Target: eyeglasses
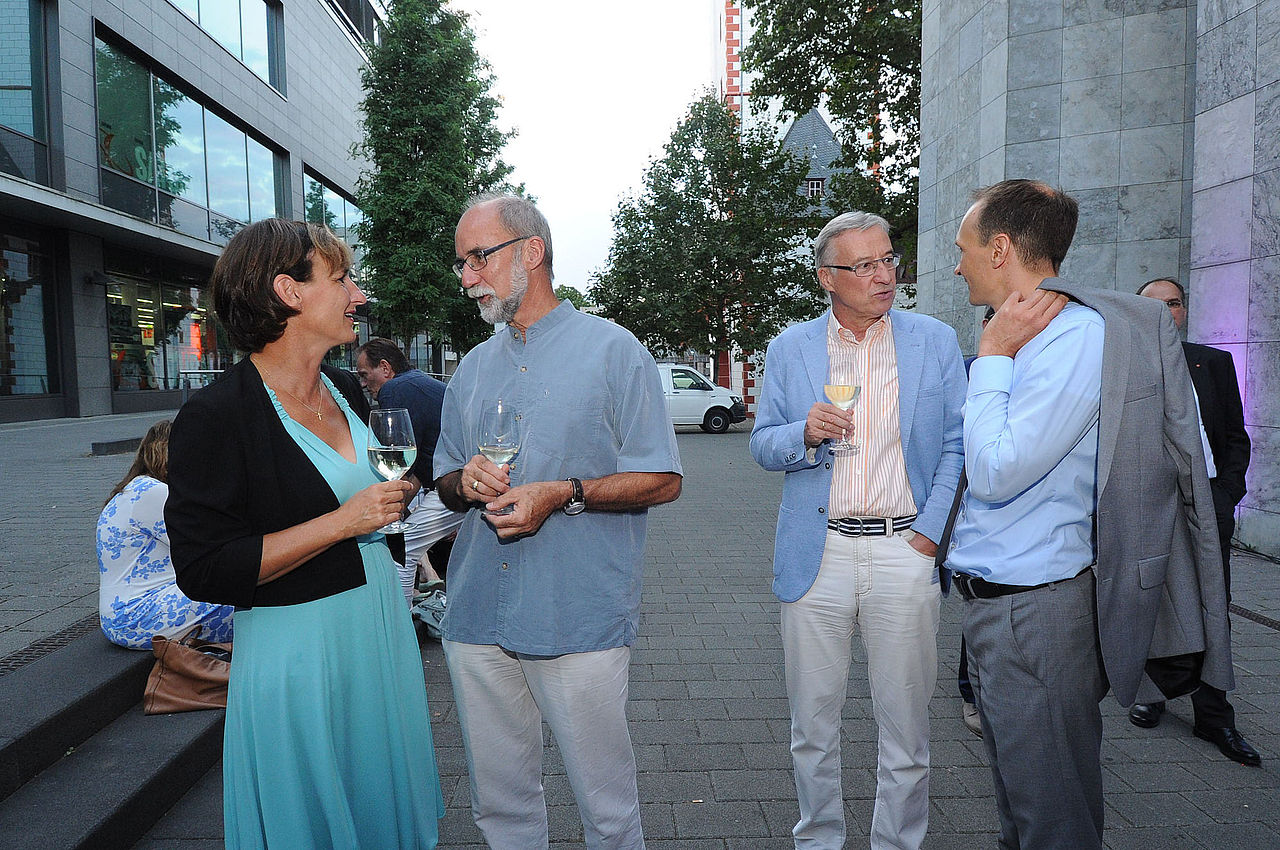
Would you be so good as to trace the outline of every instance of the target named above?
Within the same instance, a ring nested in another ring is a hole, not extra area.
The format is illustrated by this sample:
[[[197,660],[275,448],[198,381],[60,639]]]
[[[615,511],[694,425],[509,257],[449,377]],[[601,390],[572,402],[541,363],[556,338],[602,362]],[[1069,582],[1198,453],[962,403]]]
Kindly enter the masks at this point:
[[[1183,308],[1184,304],[1183,300],[1179,298],[1172,298],[1170,299],[1164,299],[1164,303],[1171,309]]]
[[[853,266],[828,264],[819,267],[850,271],[858,277],[869,277],[875,274],[878,266],[882,265],[887,269],[896,269],[900,265],[902,258],[901,254],[896,253],[889,256],[859,263]]]
[[[462,278],[464,265],[475,271],[479,271],[485,267],[489,256],[502,249],[525,239],[532,238],[531,236],[521,236],[491,247],[475,250],[467,254],[465,258],[457,259],[451,266],[457,278]]]

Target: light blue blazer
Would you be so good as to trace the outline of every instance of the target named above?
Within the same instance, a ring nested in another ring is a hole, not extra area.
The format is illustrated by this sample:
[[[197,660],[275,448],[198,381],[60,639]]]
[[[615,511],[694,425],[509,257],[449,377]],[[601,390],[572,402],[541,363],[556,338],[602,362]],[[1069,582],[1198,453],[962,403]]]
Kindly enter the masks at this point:
[[[773,591],[780,600],[791,603],[805,595],[817,577],[824,547],[831,476],[831,457],[826,444],[820,445],[812,462],[806,454],[803,436],[806,417],[814,402],[823,401],[828,365],[826,333],[830,309],[818,318],[786,329],[767,347],[762,393],[750,442],[751,454],[765,470],[786,472],[775,540]],[[956,333],[948,324],[924,315],[894,310],[890,311],[899,380],[900,431],[907,474],[917,513],[912,529],[936,542],[941,536],[963,465],[962,409],[968,387]]]

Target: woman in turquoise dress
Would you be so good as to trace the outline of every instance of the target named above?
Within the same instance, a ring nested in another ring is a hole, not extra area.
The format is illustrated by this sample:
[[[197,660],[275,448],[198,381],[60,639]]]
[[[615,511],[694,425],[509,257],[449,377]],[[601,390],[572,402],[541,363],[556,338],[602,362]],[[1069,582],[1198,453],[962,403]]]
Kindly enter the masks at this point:
[[[351,374],[320,364],[332,346],[353,341],[352,312],[366,298],[349,277],[349,248],[322,226],[272,219],[251,225],[230,240],[211,277],[214,309],[236,347],[251,354],[184,405],[172,427],[167,522],[179,587],[192,599],[235,605],[235,641],[224,741],[224,822],[228,848],[434,848],[444,807],[432,746],[422,665],[412,621],[404,605],[395,563],[377,529],[399,516],[409,484],[380,481],[365,459],[367,404]]]

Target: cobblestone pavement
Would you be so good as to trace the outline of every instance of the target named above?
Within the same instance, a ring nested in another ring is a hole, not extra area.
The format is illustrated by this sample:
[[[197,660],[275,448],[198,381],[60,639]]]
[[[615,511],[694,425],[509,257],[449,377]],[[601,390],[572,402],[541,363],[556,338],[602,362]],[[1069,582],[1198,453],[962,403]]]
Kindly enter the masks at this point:
[[[763,472],[750,460],[745,423],[723,436],[682,429],[679,438],[686,474],[683,498],[651,512],[640,635],[633,655],[629,712],[638,765],[643,817],[649,848],[785,848],[797,814],[788,747],[788,713],[782,676],[777,602],[769,591],[773,531],[782,475]],[[1280,630],[1280,565],[1238,552],[1233,562],[1234,596],[1233,637],[1239,688],[1233,696],[1240,730],[1263,754],[1263,769],[1235,766],[1190,733],[1190,701],[1178,699],[1155,731],[1134,728],[1111,697],[1103,703],[1107,841],[1108,848],[1280,848]],[[90,442],[140,436],[162,413],[0,426],[0,658],[82,619],[97,610],[93,526],[106,493],[127,468],[131,455],[89,457]],[[926,848],[994,847],[995,810],[982,742],[964,728],[954,684],[960,601],[945,600],[939,636],[939,682],[932,706],[931,822]],[[423,639],[423,657],[447,812],[441,827],[441,847],[482,847],[469,813],[468,781],[452,695],[439,643]],[[844,715],[843,764],[850,847],[866,846],[874,791],[875,730],[863,664],[854,663]],[[216,770],[139,847],[220,846],[220,824],[209,803],[218,793]],[[581,846],[581,827],[554,740],[547,733],[546,784],[554,847]]]

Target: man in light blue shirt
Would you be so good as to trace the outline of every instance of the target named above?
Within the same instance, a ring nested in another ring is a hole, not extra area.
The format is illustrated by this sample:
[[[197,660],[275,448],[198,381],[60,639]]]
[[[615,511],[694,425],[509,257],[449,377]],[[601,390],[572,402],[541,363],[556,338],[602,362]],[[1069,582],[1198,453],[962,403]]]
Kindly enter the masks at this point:
[[[961,258],[956,270],[969,285],[971,303],[998,309],[980,338],[978,356],[971,366],[964,418],[965,461],[968,484],[955,525],[948,565],[955,571],[954,584],[965,601],[964,635],[970,656],[969,668],[994,776],[1003,850],[1101,850],[1103,825],[1100,701],[1108,690],[1099,648],[1095,596],[1093,524],[1102,378],[1104,323],[1098,312],[1037,286],[1056,274],[1074,234],[1078,207],[1072,198],[1039,182],[1014,180],[979,191],[956,236]]]
[[[522,197],[498,196],[473,201],[457,225],[455,270],[486,321],[507,326],[466,355],[447,386],[435,459],[438,493],[448,507],[467,512],[449,561],[449,606],[441,628],[468,758],[473,816],[488,845],[496,850],[531,850],[548,845],[547,813],[542,786],[542,722],[547,722],[556,738],[583,822],[586,845],[591,848],[643,848],[634,758],[625,718],[630,650],[637,629],[647,508],[679,497],[682,470],[656,364],[632,334],[613,323],[582,313],[554,297],[550,228],[538,209]],[[500,467],[478,453],[481,412],[499,399],[518,413],[521,435],[518,455]]]

